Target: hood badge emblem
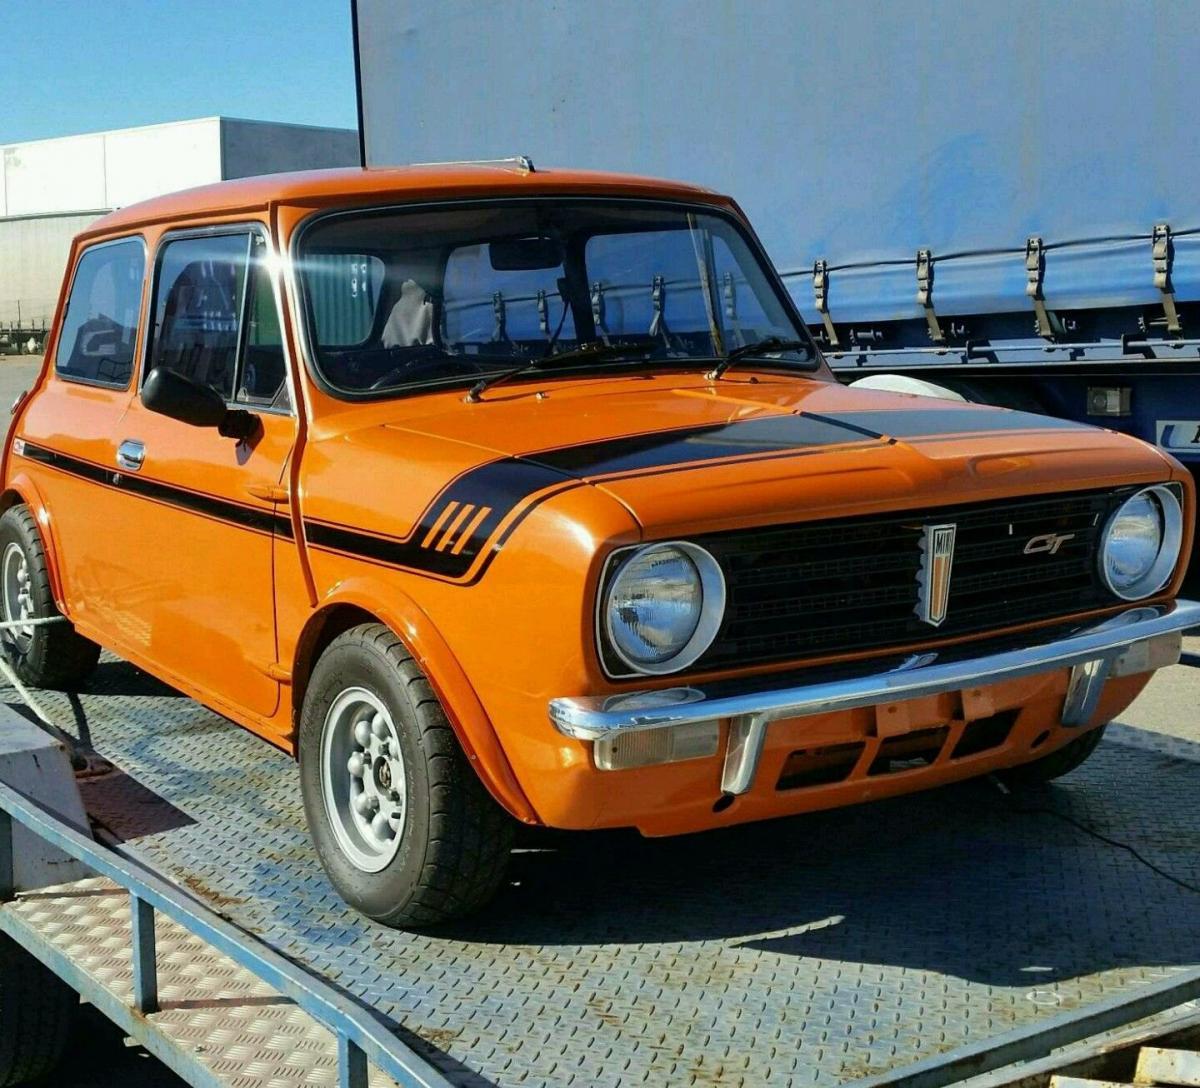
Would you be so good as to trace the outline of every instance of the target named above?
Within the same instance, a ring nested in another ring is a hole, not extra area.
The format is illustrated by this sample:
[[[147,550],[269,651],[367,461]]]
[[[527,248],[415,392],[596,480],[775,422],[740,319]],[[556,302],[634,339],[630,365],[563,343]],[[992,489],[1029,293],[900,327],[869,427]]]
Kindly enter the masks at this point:
[[[936,627],[942,624],[947,614],[956,535],[956,524],[924,525],[920,541],[921,563],[918,579],[919,593],[915,612],[921,621]]]

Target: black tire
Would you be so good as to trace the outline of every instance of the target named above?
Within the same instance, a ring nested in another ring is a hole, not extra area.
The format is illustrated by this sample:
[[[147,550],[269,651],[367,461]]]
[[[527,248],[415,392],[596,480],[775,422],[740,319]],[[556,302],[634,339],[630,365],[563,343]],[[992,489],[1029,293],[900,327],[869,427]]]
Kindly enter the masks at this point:
[[[36,687],[70,690],[78,687],[94,670],[100,655],[100,647],[77,633],[68,621],[31,627],[27,638],[5,630],[0,638],[4,656],[22,681]],[[7,558],[11,547],[18,547],[24,556],[31,615],[35,617],[55,617],[61,615],[54,602],[43,545],[33,515],[25,505],[17,505],[6,511],[0,519],[0,619],[9,620],[18,617],[9,614],[9,595],[4,588],[7,571]]]
[[[79,997],[75,991],[7,936],[0,936],[0,1088],[11,1088],[48,1077],[58,1066],[66,1051],[70,1035],[79,1010]]]
[[[383,624],[364,624],[339,635],[322,654],[312,674],[304,700],[299,733],[301,787],[309,829],[324,869],[337,890],[350,905],[380,923],[401,928],[425,928],[470,914],[489,900],[502,884],[515,832],[515,822],[489,795],[468,762],[431,686],[400,640]],[[406,797],[397,853],[381,871],[369,872],[356,863],[338,839],[326,801],[322,767],[322,747],[330,713],[337,700],[354,689],[367,691],[383,703],[392,719],[403,756]]]
[[[1085,762],[1092,754],[1102,739],[1106,726],[1102,725],[1087,732],[1052,753],[1028,763],[1009,769],[1003,773],[1002,779],[1014,791],[1039,787],[1069,773]]]

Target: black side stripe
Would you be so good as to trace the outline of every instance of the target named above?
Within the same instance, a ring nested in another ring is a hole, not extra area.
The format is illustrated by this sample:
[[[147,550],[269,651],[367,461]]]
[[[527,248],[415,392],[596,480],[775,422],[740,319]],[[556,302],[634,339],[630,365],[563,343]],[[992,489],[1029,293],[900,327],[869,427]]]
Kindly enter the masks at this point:
[[[531,463],[512,458],[486,464],[462,476],[450,492],[443,492],[426,510],[415,529],[404,538],[382,537],[309,518],[304,521],[306,539],[311,545],[423,574],[454,580],[464,578],[482,553],[486,561],[469,581],[475,583],[513,530],[539,503],[564,490],[582,486],[582,482]],[[516,516],[497,534],[506,518],[516,510]],[[538,500],[518,509],[525,500],[536,495]]]
[[[86,480],[260,533],[290,535],[290,519],[272,511],[246,506],[226,500],[105,467],[27,442],[22,456]]]
[[[1078,429],[1087,425],[1020,412],[957,408],[848,411],[832,416],[802,411],[607,439],[501,458],[468,470],[445,486],[405,537],[383,537],[342,525],[307,518],[303,524],[309,545],[443,580],[477,582],[518,524],[549,497],[592,480],[615,480],[649,472],[677,472],[705,463],[732,464],[815,453],[824,447],[911,438],[1018,430]],[[285,514],[252,507],[110,469],[26,442],[24,456],[89,480],[256,531],[292,539],[291,519]]]

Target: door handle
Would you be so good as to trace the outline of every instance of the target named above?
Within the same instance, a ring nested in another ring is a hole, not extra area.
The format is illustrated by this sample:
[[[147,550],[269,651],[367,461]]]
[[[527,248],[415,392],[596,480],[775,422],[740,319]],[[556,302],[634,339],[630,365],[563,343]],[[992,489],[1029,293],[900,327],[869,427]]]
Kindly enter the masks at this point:
[[[246,491],[252,496],[274,504],[286,503],[289,498],[289,488],[279,485],[271,484],[251,483],[246,486]]]
[[[143,464],[145,455],[145,448],[143,442],[127,439],[119,445],[116,455],[116,463],[120,468],[131,471],[139,471]]]

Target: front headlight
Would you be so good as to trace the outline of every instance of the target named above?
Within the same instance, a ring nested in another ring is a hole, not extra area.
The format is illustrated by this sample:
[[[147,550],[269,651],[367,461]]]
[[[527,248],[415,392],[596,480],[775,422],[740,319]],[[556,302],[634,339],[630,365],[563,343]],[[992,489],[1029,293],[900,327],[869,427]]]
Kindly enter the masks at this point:
[[[1137,600],[1153,595],[1166,585],[1175,569],[1182,544],[1182,511],[1179,498],[1174,489],[1166,485],[1155,485],[1133,495],[1110,517],[1103,534],[1100,557],[1101,570],[1105,583],[1113,593],[1125,600]]]
[[[688,542],[669,542],[640,547],[619,558],[618,565],[607,586],[601,606],[601,619],[612,650],[629,669],[642,674],[666,674],[688,667],[708,649],[719,628],[725,605],[725,583],[720,567],[709,552]]]

